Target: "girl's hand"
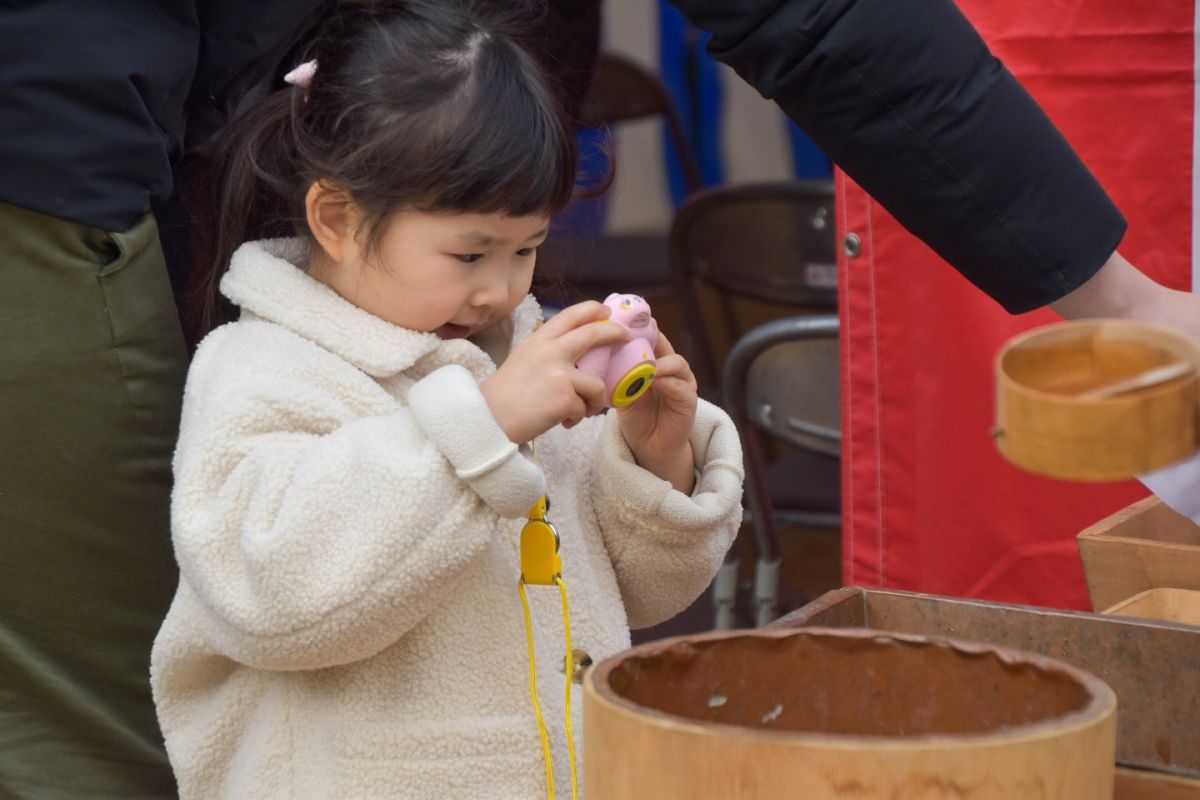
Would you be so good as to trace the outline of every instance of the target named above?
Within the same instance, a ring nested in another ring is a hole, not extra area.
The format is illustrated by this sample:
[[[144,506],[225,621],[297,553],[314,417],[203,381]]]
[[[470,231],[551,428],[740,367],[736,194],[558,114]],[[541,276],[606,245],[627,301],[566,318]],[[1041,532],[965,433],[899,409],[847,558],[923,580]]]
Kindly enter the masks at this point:
[[[629,340],[629,333],[618,324],[605,322],[612,310],[596,301],[586,301],[564,309],[535,331],[512,352],[497,371],[480,384],[480,388],[498,424],[511,441],[520,444],[527,442],[558,424],[571,427],[587,417],[600,413],[605,407],[604,380],[579,371],[574,363],[592,347]]]
[[[689,364],[681,355],[676,354],[667,338],[660,333],[655,348],[657,374],[646,394],[632,404],[618,410],[620,429],[638,464],[663,479],[672,483],[679,491],[690,494],[694,486],[694,456],[689,439],[695,420],[698,401],[698,385]]]

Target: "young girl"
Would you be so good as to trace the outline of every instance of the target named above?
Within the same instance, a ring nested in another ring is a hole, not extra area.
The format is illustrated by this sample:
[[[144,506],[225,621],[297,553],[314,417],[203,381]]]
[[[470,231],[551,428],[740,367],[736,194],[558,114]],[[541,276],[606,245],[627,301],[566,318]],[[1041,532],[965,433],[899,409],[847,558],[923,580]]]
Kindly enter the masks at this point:
[[[681,611],[707,587],[739,525],[742,470],[737,433],[723,412],[699,400],[688,364],[661,339],[654,387],[632,407],[602,416],[603,384],[573,367],[585,350],[627,338],[596,301],[570,307],[543,324],[528,287],[550,218],[572,195],[576,160],[572,132],[538,66],[500,20],[432,1],[344,6],[309,51],[311,75],[244,116],[228,142],[220,240],[227,246],[280,219],[294,219],[298,238],[246,242],[233,256],[218,286],[241,316],[206,336],[189,373],[175,467],[173,535],[182,581],[153,651],[152,684],[168,749],[183,798],[545,798],[542,748],[528,689],[528,661],[519,583],[518,535],[532,505],[547,494],[559,530],[574,646],[597,660],[629,646],[629,626],[650,626]],[[562,604],[556,588],[529,587],[543,716],[549,730],[558,794],[570,796],[564,726]],[[580,735],[581,689],[575,686],[573,728]]]

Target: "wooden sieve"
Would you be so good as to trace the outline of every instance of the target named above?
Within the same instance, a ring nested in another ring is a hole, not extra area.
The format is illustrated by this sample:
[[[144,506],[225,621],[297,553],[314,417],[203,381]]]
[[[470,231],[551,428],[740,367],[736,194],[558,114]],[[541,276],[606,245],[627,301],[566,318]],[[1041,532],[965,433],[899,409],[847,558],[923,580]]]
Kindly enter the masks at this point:
[[[993,431],[999,451],[1015,465],[1040,475],[1082,481],[1104,481],[1125,479],[1166,466],[1190,456],[1200,445],[1197,420],[1200,415],[1200,345],[1182,334],[1159,326],[1118,320],[1082,320],[1048,325],[1018,335],[1005,344],[996,357],[996,427]]]

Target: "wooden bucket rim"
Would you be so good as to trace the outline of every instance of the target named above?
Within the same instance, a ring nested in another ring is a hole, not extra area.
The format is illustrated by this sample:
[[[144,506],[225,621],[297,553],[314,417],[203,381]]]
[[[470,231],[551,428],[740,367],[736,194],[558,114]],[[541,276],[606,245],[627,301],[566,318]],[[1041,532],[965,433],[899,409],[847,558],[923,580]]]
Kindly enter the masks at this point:
[[[1195,342],[1181,332],[1154,323],[1106,318],[1067,320],[1038,326],[1011,337],[998,351],[993,362],[997,383],[1026,396],[1048,402],[1092,406],[1130,404],[1178,391],[1189,382],[1200,381],[1200,343]],[[1072,330],[1081,332],[1102,327],[1135,331],[1150,331],[1188,355],[1182,356],[1191,362],[1193,370],[1176,378],[1133,392],[1096,399],[1080,399],[1074,396],[1037,388],[1015,378],[1004,367],[1004,359],[1014,351],[1036,339]]]
[[[876,750],[911,749],[918,746],[932,749],[994,747],[1017,741],[1024,743],[1053,738],[1097,724],[1116,712],[1116,697],[1112,689],[1097,677],[1068,663],[1031,652],[974,641],[885,631],[865,628],[831,628],[807,626],[802,628],[721,630],[692,635],[675,636],[638,645],[604,659],[588,670],[585,680],[585,694],[623,715],[634,716],[648,724],[700,736],[707,736],[719,731],[778,745],[792,745],[810,748],[847,750],[862,749]],[[883,639],[914,646],[941,646],[967,655],[992,654],[1003,661],[1026,664],[1045,671],[1063,673],[1084,687],[1090,697],[1083,707],[1058,717],[1010,726],[1000,730],[953,734],[932,734],[912,736],[886,736],[796,731],[778,731],[717,722],[705,722],[636,704],[617,694],[606,680],[612,670],[629,657],[655,655],[678,644],[751,637],[782,638],[792,636]]]

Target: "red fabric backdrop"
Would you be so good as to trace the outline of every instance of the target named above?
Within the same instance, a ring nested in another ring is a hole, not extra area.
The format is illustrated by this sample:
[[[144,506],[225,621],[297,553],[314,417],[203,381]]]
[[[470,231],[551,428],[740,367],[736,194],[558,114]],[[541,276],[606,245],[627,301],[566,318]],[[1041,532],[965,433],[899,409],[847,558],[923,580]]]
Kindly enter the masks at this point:
[[[837,175],[839,233],[855,232],[864,243],[858,256],[839,262],[843,332],[843,433],[844,581],[848,584],[896,587],[936,593],[1073,608],[1089,608],[1074,536],[1086,526],[1147,493],[1138,483],[1076,484],[1025,474],[1000,459],[987,432],[994,422],[992,360],[1004,342],[1019,331],[1057,319],[1047,309],[1014,318],[973,287],[901,227],[851,180]],[[1120,251],[1156,279],[1178,288],[1191,288],[1194,3],[1171,0],[1133,3],[1128,0],[958,0],[991,47],[1043,107],[1116,201],[1131,224]]]

